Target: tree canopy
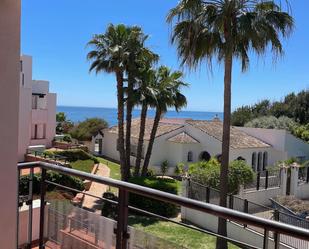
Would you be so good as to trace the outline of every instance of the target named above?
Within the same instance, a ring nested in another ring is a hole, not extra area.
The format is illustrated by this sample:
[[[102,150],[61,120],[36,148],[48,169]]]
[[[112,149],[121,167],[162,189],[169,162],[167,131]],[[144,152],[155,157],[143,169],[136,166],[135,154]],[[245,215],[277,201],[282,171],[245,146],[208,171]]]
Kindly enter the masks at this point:
[[[93,135],[94,135],[99,131],[103,129],[108,127],[108,123],[103,119],[97,118],[89,118],[84,121],[77,124],[69,131],[69,134],[74,138],[81,141],[90,141]]]

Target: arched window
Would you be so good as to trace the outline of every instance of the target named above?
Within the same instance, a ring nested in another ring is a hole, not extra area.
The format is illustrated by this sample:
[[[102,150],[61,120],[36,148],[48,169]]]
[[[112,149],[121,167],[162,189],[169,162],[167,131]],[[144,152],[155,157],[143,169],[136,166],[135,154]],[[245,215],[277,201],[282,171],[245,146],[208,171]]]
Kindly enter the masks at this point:
[[[266,168],[268,165],[268,152],[265,151],[263,154],[263,170],[266,170]]]
[[[252,163],[251,161],[252,168],[255,172],[256,170],[256,152],[253,152],[252,155]]]
[[[209,153],[207,151],[203,151],[203,153],[202,151],[199,157],[200,160],[203,161],[209,161],[211,157]]]
[[[244,158],[240,156],[235,160],[246,161],[245,158]]]
[[[187,155],[187,160],[188,162],[192,162],[193,160],[193,155],[192,151],[189,151]]]
[[[258,171],[262,171],[262,152],[259,152],[258,155],[257,170]]]

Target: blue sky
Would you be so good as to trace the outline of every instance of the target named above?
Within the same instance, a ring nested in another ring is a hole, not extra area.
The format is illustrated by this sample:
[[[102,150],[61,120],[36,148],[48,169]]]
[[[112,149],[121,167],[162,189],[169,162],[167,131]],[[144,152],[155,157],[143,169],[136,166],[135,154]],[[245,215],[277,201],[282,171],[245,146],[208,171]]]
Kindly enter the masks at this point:
[[[24,0],[22,7],[22,53],[33,55],[33,73],[35,79],[45,79],[51,81],[51,91],[58,93],[58,105],[108,107],[116,107],[116,91],[114,75],[101,74],[97,76],[88,72],[89,64],[86,59],[87,50],[86,45],[94,33],[104,32],[108,23],[122,23],[141,26],[146,34],[150,35],[148,46],[161,55],[161,64],[167,65],[176,70],[180,67],[175,48],[169,42],[170,28],[165,22],[165,17],[169,9],[176,5],[177,0],[116,0],[112,1],[94,0],[81,1],[71,0],[56,0],[48,1]],[[309,40],[308,17],[307,10],[309,6],[309,1],[303,0],[292,1],[293,16],[296,22],[296,30],[290,39],[284,42],[285,56],[274,65],[270,53],[264,59],[251,56],[251,67],[245,74],[241,73],[239,66],[235,65],[233,72],[232,101],[233,109],[244,104],[252,104],[259,100],[266,98],[273,100],[281,99],[287,93],[309,88],[309,53],[308,48]],[[190,72],[184,68],[186,82],[191,84],[184,92],[188,99],[188,105],[187,110],[208,111],[221,111],[223,107],[223,67],[216,64],[211,75],[207,70],[205,64],[197,72]]]

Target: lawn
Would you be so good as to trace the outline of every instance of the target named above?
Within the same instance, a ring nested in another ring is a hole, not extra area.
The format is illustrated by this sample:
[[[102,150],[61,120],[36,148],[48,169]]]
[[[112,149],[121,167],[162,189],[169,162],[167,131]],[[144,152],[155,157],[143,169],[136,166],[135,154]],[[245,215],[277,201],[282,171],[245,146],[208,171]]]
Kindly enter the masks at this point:
[[[118,180],[122,179],[121,178],[120,169],[120,165],[111,161],[109,161],[109,160],[98,157],[96,158],[102,163],[106,165],[107,165],[110,170],[110,178]]]
[[[145,217],[129,216],[129,224],[139,230],[147,232],[158,237],[189,249],[197,249],[195,248],[204,249],[211,249],[215,248],[216,237],[185,227],[169,222],[164,221],[160,221],[153,218]],[[234,249],[239,248],[233,244],[229,244],[229,249]]]
[[[78,160],[74,162],[71,162],[70,165],[72,168],[73,169],[85,172],[87,173],[91,173],[94,165],[94,161],[90,159],[86,160]]]

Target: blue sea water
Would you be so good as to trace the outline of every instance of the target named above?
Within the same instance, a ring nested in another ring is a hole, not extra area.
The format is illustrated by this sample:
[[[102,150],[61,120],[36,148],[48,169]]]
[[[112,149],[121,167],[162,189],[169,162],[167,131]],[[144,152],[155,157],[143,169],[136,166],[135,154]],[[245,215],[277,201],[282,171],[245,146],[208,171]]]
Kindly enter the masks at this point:
[[[57,112],[62,112],[66,113],[68,119],[74,122],[79,122],[84,120],[87,118],[91,118],[95,117],[102,118],[106,120],[110,126],[117,124],[117,108],[106,108],[84,107],[58,106],[57,106]],[[189,118],[197,120],[209,120],[213,119],[217,114],[221,120],[224,114],[217,112],[206,112],[186,111],[182,111],[178,112],[174,111],[168,111],[165,115],[166,118]],[[133,112],[133,117],[135,118],[140,116],[140,110],[136,109]],[[154,117],[154,110],[148,110],[148,117]]]

